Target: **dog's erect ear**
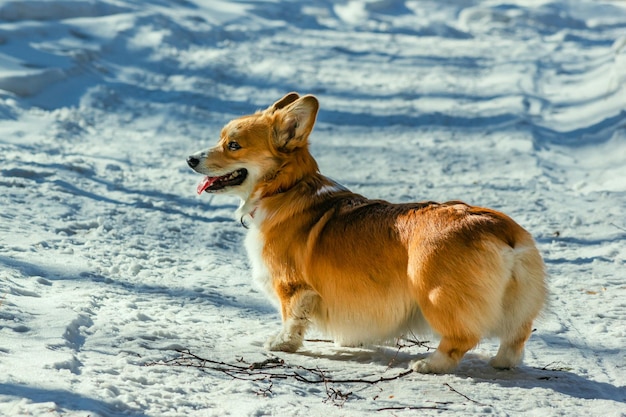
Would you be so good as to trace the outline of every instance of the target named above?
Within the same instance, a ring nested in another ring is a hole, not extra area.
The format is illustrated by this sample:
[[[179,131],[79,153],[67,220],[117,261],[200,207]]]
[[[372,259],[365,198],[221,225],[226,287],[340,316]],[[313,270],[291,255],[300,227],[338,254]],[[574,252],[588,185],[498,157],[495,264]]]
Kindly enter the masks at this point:
[[[287,94],[282,98],[269,107],[266,111],[270,113],[274,113],[275,111],[283,108],[297,100],[300,96],[296,93],[295,92],[291,92]]]
[[[285,107],[276,112],[275,138],[274,138],[276,146],[279,150],[289,152],[299,147],[306,145],[307,139],[314,125],[319,107],[318,101],[313,95],[308,95],[298,99]]]

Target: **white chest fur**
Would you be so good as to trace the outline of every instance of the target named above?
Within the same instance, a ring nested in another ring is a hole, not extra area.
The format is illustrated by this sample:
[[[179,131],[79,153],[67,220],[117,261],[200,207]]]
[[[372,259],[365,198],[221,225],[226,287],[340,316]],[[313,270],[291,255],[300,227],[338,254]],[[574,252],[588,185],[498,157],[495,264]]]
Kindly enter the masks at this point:
[[[245,244],[252,270],[252,275],[257,284],[266,294],[271,301],[277,305],[279,305],[279,301],[273,288],[271,275],[263,258],[263,248],[265,243],[264,238],[258,227],[254,224],[250,226],[245,239]]]

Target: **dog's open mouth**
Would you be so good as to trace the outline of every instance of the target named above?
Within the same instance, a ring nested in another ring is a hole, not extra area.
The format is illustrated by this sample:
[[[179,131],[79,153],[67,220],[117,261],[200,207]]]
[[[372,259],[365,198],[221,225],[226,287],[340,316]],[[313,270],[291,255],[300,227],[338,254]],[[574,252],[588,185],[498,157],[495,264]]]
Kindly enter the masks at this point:
[[[246,169],[240,169],[223,176],[213,177],[206,176],[203,180],[197,187],[197,193],[200,194],[203,192],[214,192],[219,191],[227,187],[233,186],[237,186],[243,183],[246,178],[248,173]]]

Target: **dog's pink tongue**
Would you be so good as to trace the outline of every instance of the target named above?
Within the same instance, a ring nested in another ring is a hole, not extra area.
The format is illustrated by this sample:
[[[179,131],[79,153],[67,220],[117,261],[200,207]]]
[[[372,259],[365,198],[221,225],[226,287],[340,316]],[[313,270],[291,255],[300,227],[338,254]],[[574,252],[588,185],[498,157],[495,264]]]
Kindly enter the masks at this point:
[[[212,177],[206,176],[198,186],[197,189],[197,194],[201,194],[215,182],[218,178],[216,177]]]

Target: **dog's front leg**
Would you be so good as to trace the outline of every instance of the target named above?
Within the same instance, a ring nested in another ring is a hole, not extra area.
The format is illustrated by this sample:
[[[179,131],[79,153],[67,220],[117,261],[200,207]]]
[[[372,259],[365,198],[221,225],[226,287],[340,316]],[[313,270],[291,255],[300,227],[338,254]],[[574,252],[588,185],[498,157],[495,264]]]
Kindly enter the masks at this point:
[[[273,351],[295,352],[301,347],[305,333],[310,323],[310,318],[319,301],[319,295],[310,289],[305,289],[279,288],[279,296],[281,304],[283,323],[283,328],[279,334],[271,338],[266,342],[265,346],[268,350]]]

